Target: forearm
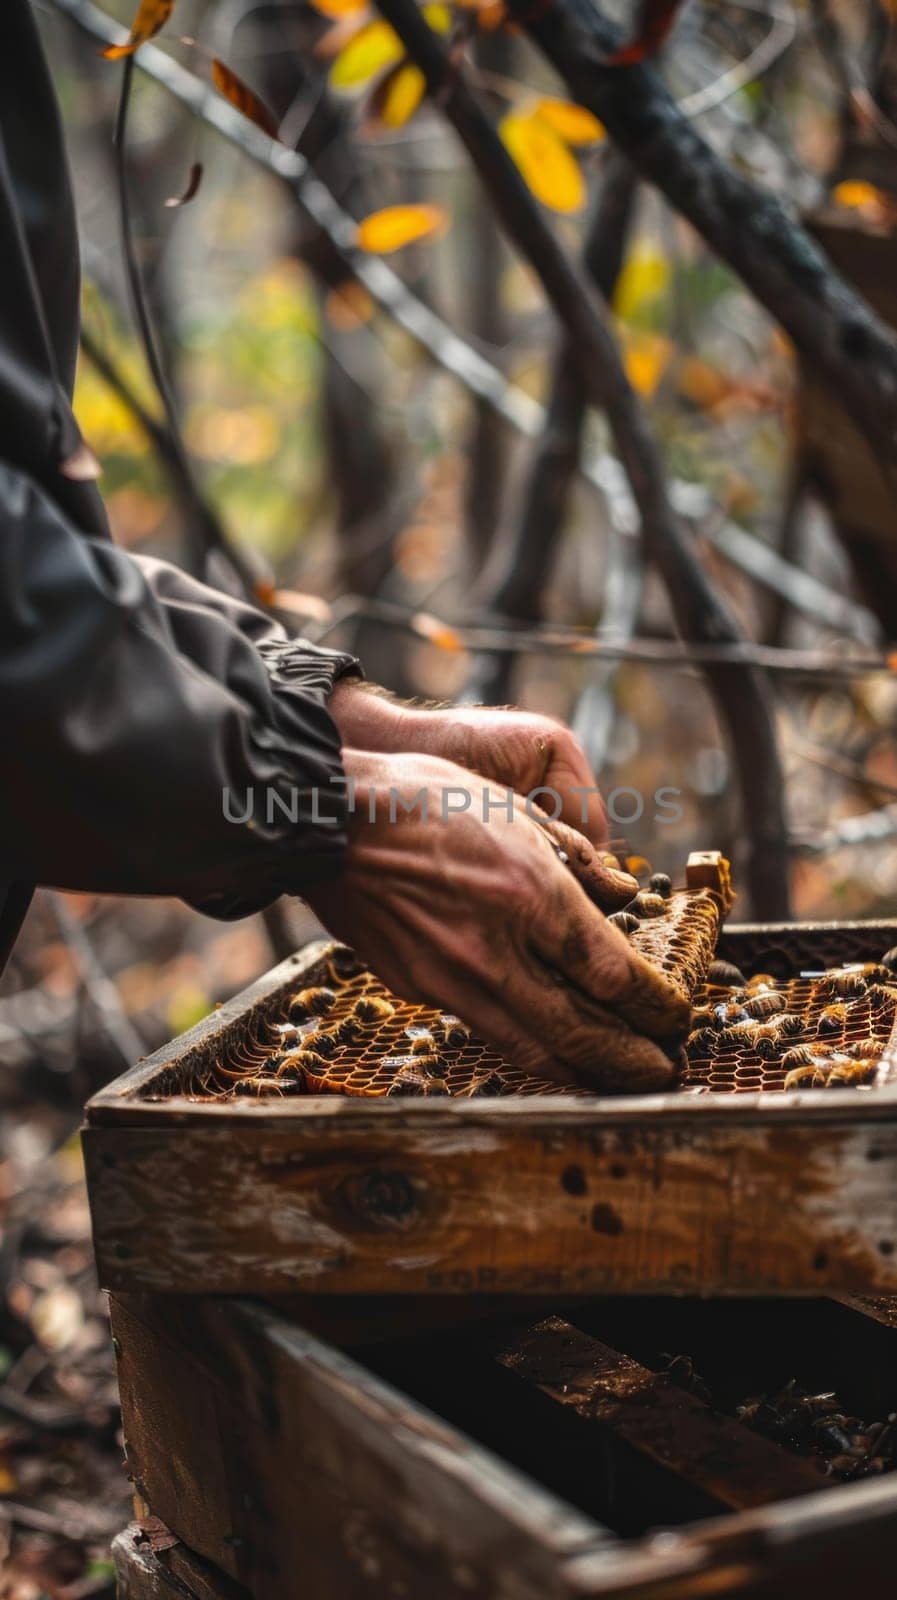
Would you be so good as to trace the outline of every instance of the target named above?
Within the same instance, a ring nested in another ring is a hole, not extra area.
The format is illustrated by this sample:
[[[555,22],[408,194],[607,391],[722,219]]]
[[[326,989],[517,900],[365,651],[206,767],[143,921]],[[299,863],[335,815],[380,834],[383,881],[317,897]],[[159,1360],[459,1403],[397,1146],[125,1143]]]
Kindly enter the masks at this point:
[[[0,464],[0,698],[7,731],[0,792],[0,872],[9,877],[118,892],[178,894],[217,915],[234,915],[333,875],[341,865],[345,816],[339,734],[325,707],[332,684],[352,659],[289,641],[260,614],[206,590],[162,563],[141,563],[108,543],[83,538],[26,476]]]

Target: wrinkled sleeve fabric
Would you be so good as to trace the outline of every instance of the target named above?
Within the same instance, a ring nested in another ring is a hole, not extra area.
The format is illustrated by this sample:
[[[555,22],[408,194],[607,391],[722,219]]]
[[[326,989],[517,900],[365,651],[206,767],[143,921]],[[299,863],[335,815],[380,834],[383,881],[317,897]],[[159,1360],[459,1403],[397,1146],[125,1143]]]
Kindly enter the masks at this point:
[[[6,731],[0,765],[0,876],[59,887],[121,893],[177,895],[211,915],[233,918],[261,908],[283,892],[299,893],[336,875],[342,863],[347,805],[337,729],[325,706],[337,678],[360,668],[354,658],[291,638],[259,611],[199,584],[166,563],[135,557],[102,538],[85,537],[28,475],[0,461],[0,706]]]

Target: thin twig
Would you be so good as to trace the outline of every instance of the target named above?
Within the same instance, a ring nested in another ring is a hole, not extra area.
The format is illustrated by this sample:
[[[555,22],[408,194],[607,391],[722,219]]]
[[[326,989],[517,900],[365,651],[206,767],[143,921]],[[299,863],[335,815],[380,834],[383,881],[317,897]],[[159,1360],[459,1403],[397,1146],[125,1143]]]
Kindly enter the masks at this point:
[[[346,264],[347,272],[363,283],[376,303],[417,343],[434,362],[497,412],[511,428],[528,438],[539,438],[545,424],[543,407],[503,375],[415,296],[385,262],[358,251],[355,224],[298,153],[273,143],[195,75],[150,43],[136,57],[137,67],[255,163],[288,185],[305,214],[328,236]],[[669,490],[676,512],[693,522],[714,521],[707,535],[730,561],[810,617],[867,643],[876,636],[876,624],[866,609],[777,558],[772,550],[733,523],[715,521],[723,514],[706,489],[699,484],[673,480]],[[615,524],[624,533],[631,533],[635,520],[632,498],[618,463],[607,453],[592,453],[582,464],[583,479],[606,498]],[[126,32],[89,0],[47,0],[91,37],[104,43],[120,43]],[[731,533],[725,550],[720,542]]]
[[[553,623],[518,629],[483,623],[454,621],[375,597],[347,593],[329,607],[329,615],[322,623],[306,622],[303,631],[319,642],[343,626],[362,618],[402,630],[447,649],[465,649],[474,652],[563,656],[580,660],[625,661],[690,670],[711,666],[746,666],[797,680],[841,683],[879,673],[894,678],[893,658],[883,653],[846,653],[842,644],[825,651],[783,648],[746,641],[706,643],[640,637],[624,639]],[[301,605],[289,605],[281,598],[281,608],[307,618]]]
[[[508,236],[536,274],[568,340],[590,403],[604,412],[639,511],[645,552],[662,574],[679,631],[688,640],[700,643],[740,642],[740,630],[686,541],[668,498],[663,469],[640,404],[626,376],[606,304],[587,275],[564,252],[500,138],[467,85],[461,65],[452,57],[412,0],[379,0],[378,9],[398,33],[408,54],[424,74],[429,91],[464,143]],[[788,892],[785,799],[772,704],[765,679],[753,669],[706,663],[705,676],[721,725],[726,731],[742,797],[742,823],[747,852],[745,874],[757,916],[787,916]]]
[[[190,459],[182,438],[176,404],[160,354],[138,261],[130,197],[126,144],[127,129],[136,59],[131,55],[125,59],[114,133],[115,167],[123,254],[130,299],[146,361],[164,413],[166,438],[165,457],[176,477],[188,510],[186,533],[193,554],[192,569],[202,576],[207,576],[207,558],[212,551],[220,552],[234,572],[247,596],[255,598],[261,571],[229,538],[198,486]]]
[[[589,398],[568,339],[561,335],[552,359],[544,428],[520,493],[520,510],[512,537],[500,552],[501,566],[479,598],[486,611],[521,622],[541,618],[544,592],[566,520],[571,490],[578,471]],[[620,269],[633,210],[637,182],[628,161],[612,152],[587,234],[582,263],[605,298],[610,300]],[[512,660],[508,655],[491,657],[491,667],[477,666],[467,693],[498,704],[510,699]]]
[[[889,482],[895,482],[894,460],[897,443],[897,336],[847,282],[840,278],[821,250],[774,196],[724,164],[680,110],[651,64],[620,68],[608,65],[623,36],[588,0],[553,0],[539,11],[527,0],[508,0],[510,9],[563,78],[573,98],[596,114],[645,180],[654,183],[789,334],[804,359],[848,409],[879,461]]]

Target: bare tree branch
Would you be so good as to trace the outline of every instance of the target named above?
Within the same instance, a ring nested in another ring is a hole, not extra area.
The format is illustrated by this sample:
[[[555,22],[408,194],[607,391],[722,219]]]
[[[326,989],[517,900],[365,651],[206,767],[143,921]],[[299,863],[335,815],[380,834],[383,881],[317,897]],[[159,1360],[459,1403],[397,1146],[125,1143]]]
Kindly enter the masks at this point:
[[[499,550],[500,568],[485,575],[489,581],[481,598],[487,610],[517,621],[537,620],[543,615],[542,598],[565,526],[572,486],[579,469],[588,396],[568,339],[561,337],[553,358],[544,428],[521,491],[521,512],[508,546]],[[604,176],[601,193],[589,226],[583,253],[583,265],[605,298],[610,298],[619,273],[633,208],[637,180],[627,160],[612,151]],[[478,668],[468,691],[483,700],[500,703],[510,699],[513,660],[507,656],[495,656]]]
[[[379,9],[400,36],[409,54],[425,75],[429,89],[467,148],[508,234],[536,274],[566,334],[590,403],[604,411],[639,510],[646,555],[657,564],[665,582],[678,627],[686,640],[705,643],[742,642],[739,627],[709,581],[683,534],[669,501],[662,467],[642,409],[627,379],[611,328],[609,310],[589,278],[564,252],[488,118],[467,85],[460,64],[453,59],[412,0],[379,0]],[[789,905],[784,793],[772,706],[766,681],[752,669],[737,670],[709,663],[704,673],[722,725],[726,731],[742,797],[742,821],[747,847],[746,875],[755,912],[762,916],[785,916]]]
[[[786,330],[806,361],[826,379],[863,432],[892,481],[897,440],[897,338],[854,290],[838,276],[820,249],[774,197],[725,165],[682,113],[655,71],[648,64],[616,69],[606,64],[622,40],[619,31],[595,10],[590,0],[555,0],[534,10],[530,0],[508,0],[509,6],[569,86],[572,96],[594,112],[643,178],[655,184]]]
[[[364,284],[377,304],[440,366],[526,438],[539,438],[546,423],[542,407],[523,390],[507,382],[501,373],[415,296],[386,264],[357,250],[354,222],[312,172],[302,156],[272,142],[197,77],[152,44],[146,44],[135,59],[138,68],[250,159],[287,184],[308,218],[328,236],[352,275]],[[731,562],[812,618],[868,644],[876,637],[876,625],[865,607],[829,590],[810,575],[782,561],[773,550],[733,523],[726,522],[707,490],[699,484],[673,480],[670,494],[677,513],[695,523],[709,523],[704,534]],[[607,500],[614,523],[625,534],[632,533],[633,499],[617,462],[607,454],[597,454],[583,463],[583,476]],[[88,0],[46,0],[92,38],[105,43],[121,43],[127,32]]]
[[[149,370],[160,399],[165,417],[166,459],[176,475],[180,496],[187,510],[186,531],[193,569],[201,576],[207,576],[206,563],[211,552],[216,551],[223,557],[248,596],[254,598],[260,573],[252,560],[233,544],[199,487],[189,455],[183,441],[173,393],[161,359],[137,256],[130,200],[126,153],[126,138],[134,68],[134,55],[125,59],[114,133],[115,163],[123,253],[131,303]]]

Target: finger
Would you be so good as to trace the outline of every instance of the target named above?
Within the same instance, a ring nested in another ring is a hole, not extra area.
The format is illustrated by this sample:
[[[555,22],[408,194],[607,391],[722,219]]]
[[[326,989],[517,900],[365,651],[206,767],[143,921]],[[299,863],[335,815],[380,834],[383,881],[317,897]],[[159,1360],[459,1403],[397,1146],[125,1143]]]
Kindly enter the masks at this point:
[[[671,1083],[675,1069],[669,1057],[651,1040],[635,1033],[618,1016],[590,1001],[558,979],[557,975],[529,952],[520,957],[498,989],[490,993],[488,982],[466,973],[448,978],[453,1006],[475,1031],[497,1050],[509,1066],[530,1075],[610,1093],[659,1091]]]
[[[566,864],[591,900],[607,913],[622,908],[639,892],[638,881],[629,874],[611,866],[601,858],[587,838],[576,829],[558,819],[553,819],[546,816],[544,822],[539,818],[540,824],[547,835],[563,854]]]
[[[598,849],[605,847],[609,837],[608,815],[592,768],[580,744],[568,729],[560,728],[548,735],[545,759],[545,784],[561,796],[560,820],[583,835]]]
[[[655,1038],[672,1039],[686,1030],[691,1009],[685,993],[664,974],[641,957],[617,929],[593,906],[571,875],[545,897],[545,916],[534,923],[529,937],[540,957],[587,998],[617,1013],[631,1028]]]

